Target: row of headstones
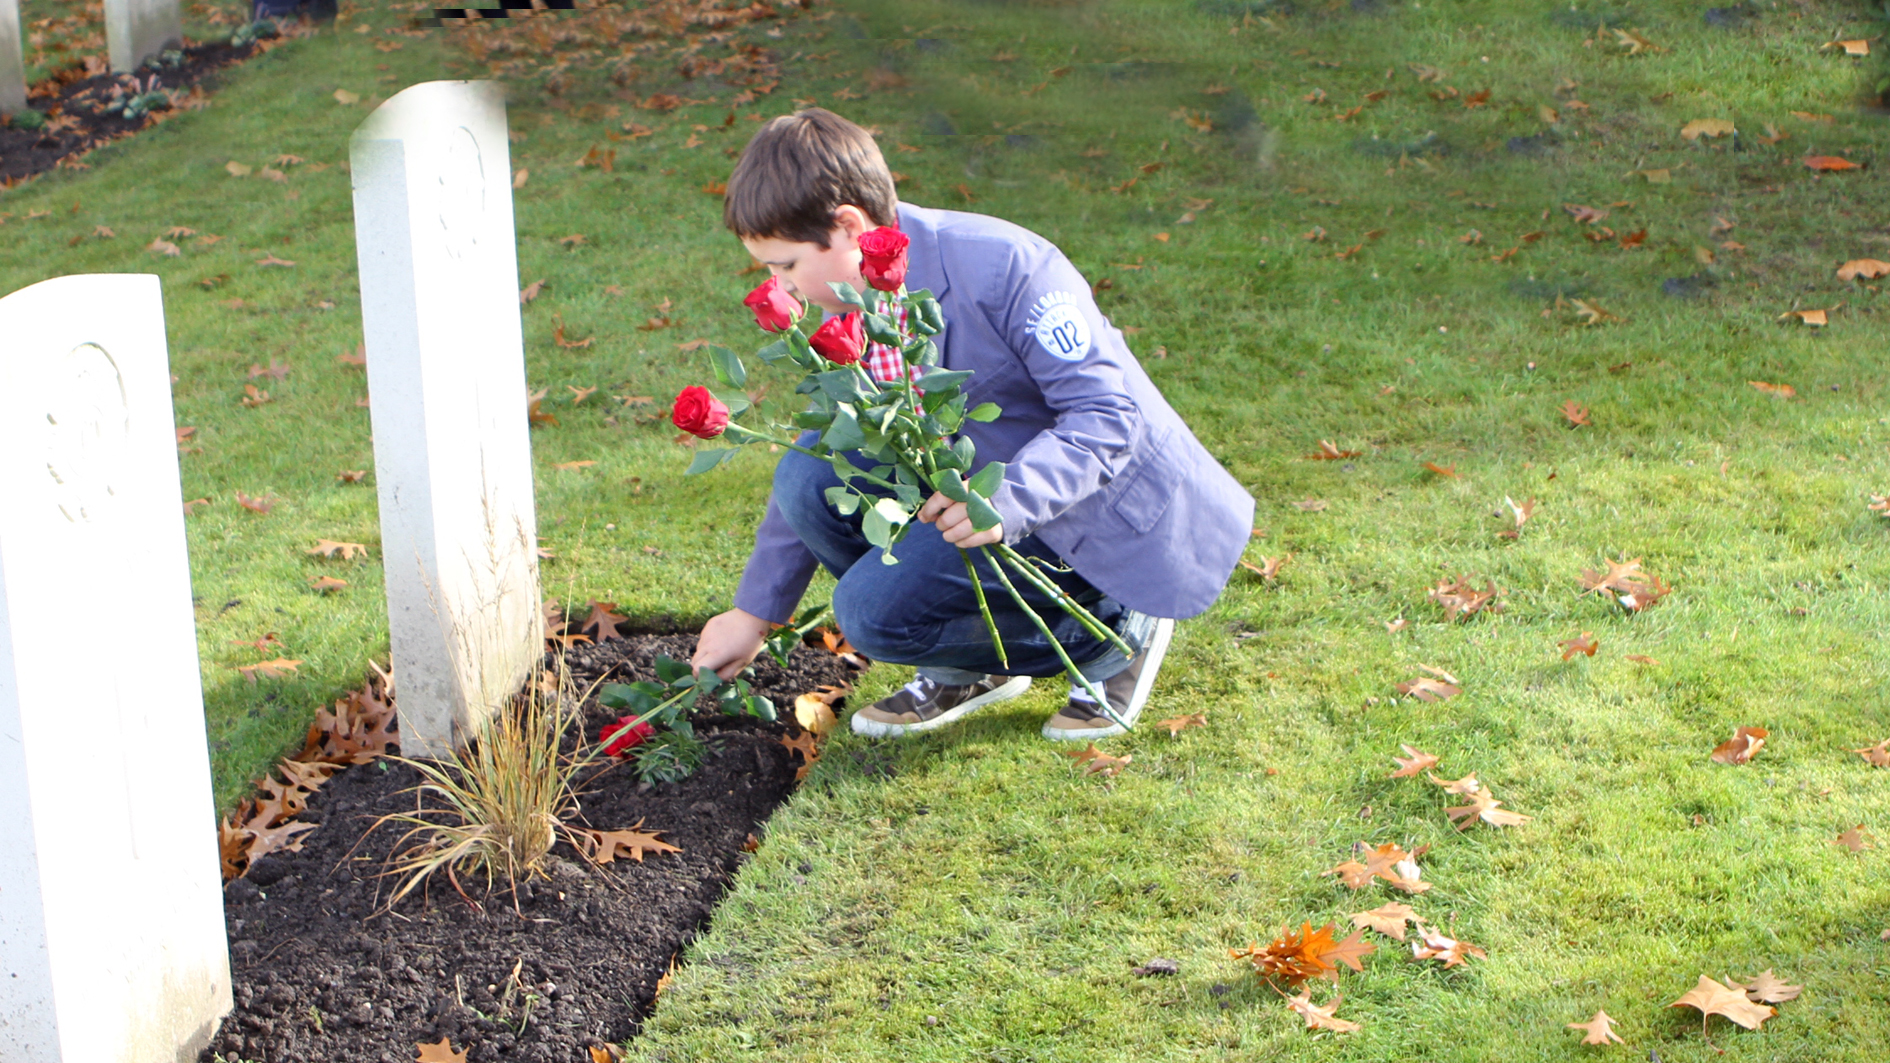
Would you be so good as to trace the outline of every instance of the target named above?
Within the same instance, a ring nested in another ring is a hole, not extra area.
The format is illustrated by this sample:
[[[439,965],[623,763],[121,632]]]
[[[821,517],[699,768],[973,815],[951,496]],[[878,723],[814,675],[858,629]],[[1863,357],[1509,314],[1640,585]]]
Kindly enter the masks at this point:
[[[0,842],[0,1059],[8,1063],[185,1063],[195,1059],[231,1006],[230,976],[160,282],[152,275],[88,275],[50,279],[0,299]],[[351,145],[358,257],[392,654],[398,681],[402,753],[437,757],[475,731],[522,682],[543,645],[507,132],[501,89],[489,82],[416,85],[388,101],[357,131]],[[106,647],[74,637],[79,612],[106,606],[136,615],[135,633]]]
[[[182,46],[182,29],[178,0],[103,0],[108,51],[112,71],[128,73],[162,51]],[[0,0],[0,114],[11,114],[26,107],[26,85],[19,0]]]

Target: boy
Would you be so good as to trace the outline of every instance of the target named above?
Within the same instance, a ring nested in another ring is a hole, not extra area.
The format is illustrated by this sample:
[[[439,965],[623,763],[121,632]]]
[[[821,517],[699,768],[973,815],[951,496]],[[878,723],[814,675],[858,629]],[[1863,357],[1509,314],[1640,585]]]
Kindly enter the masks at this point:
[[[1052,645],[972,547],[1003,541],[1047,563],[1050,577],[1137,651],[1133,659],[1090,635],[1045,596],[1019,588],[1082,672],[1131,725],[1146,701],[1177,619],[1199,614],[1215,600],[1249,540],[1253,501],[1186,428],[1093,302],[1088,285],[1057,248],[1029,231],[992,217],[899,204],[884,159],[869,133],[828,111],[809,109],[767,122],[749,143],[728,182],[724,222],[785,287],[828,313],[845,312],[828,282],[846,282],[865,294],[859,238],[876,227],[896,227],[909,238],[907,288],[930,289],[942,304],[946,330],[936,338],[948,369],[974,371],[966,386],[969,405],[995,401],[1004,411],[993,423],[966,422],[978,462],[1006,461],[1005,483],[991,498],[1003,523],[982,533],[973,529],[964,505],[934,494],[887,566],[861,533],[859,516],[841,517],[826,501],[824,490],[839,483],[826,463],[790,451],[779,463],[769,506],[730,611],[712,618],[702,630],[693,663],[731,676],[755,658],[772,626],[790,618],[818,563],[838,577],[832,609],[852,645],[875,660],[919,666],[912,684],[851,717],[856,733],[886,738],[931,730],[1025,691],[1032,678],[1064,672]],[[1068,703],[1042,727],[1048,738],[1084,740],[1123,732],[1073,683]],[[972,557],[1010,659],[998,661],[964,558]],[[869,352],[866,362],[878,379],[897,380],[898,360]]]

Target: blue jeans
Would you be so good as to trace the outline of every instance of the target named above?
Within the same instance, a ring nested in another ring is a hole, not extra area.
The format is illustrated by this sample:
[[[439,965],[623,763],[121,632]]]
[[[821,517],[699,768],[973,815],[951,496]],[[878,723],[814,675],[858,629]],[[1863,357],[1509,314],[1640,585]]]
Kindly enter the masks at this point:
[[[864,538],[860,513],[843,518],[827,500],[825,491],[841,483],[825,461],[788,451],[777,466],[773,497],[788,523],[821,564],[839,580],[831,604],[841,629],[856,648],[874,660],[919,666],[921,674],[945,684],[962,685],[988,674],[1055,676],[1065,671],[1051,643],[990,571],[997,558],[975,549],[968,554],[945,542],[936,525],[916,522],[892,550],[897,564],[882,563],[883,551]],[[1127,667],[1127,660],[1007,567],[1005,574],[1087,677],[1099,682]],[[1013,545],[1019,553],[1044,559],[1064,571],[1044,574],[1106,625],[1119,630],[1127,610],[1066,567],[1034,534]],[[970,556],[980,573],[984,594],[1009,658],[1000,662],[979,608],[963,557]],[[856,453],[847,457],[862,469],[876,464]],[[810,446],[816,437],[810,433],[799,442]]]

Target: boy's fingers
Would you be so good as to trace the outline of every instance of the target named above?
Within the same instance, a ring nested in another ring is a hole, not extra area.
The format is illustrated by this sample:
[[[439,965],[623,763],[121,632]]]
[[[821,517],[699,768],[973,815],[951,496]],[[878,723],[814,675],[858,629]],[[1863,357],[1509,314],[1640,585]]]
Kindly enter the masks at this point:
[[[918,520],[929,523],[938,519],[939,515],[947,510],[952,504],[951,500],[941,493],[934,492],[922,506],[917,515]]]

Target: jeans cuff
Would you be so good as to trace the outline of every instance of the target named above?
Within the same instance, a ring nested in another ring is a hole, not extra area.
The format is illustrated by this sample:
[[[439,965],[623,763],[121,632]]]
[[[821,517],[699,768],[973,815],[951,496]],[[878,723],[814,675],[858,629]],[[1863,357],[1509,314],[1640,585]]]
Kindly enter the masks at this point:
[[[917,669],[917,676],[945,686],[966,686],[982,681],[987,673],[942,666],[922,666]]]

